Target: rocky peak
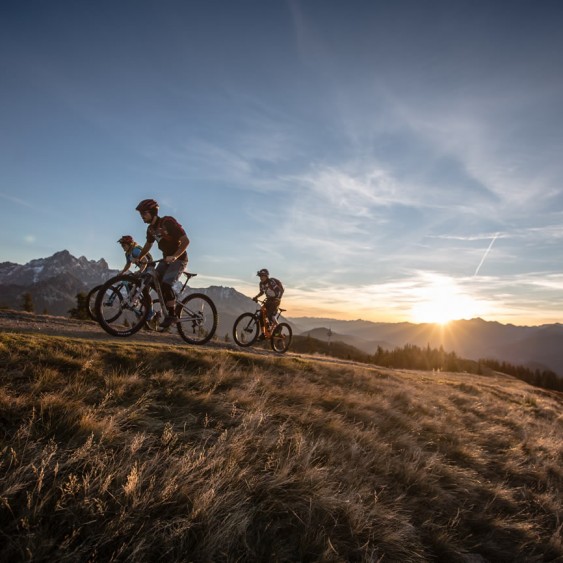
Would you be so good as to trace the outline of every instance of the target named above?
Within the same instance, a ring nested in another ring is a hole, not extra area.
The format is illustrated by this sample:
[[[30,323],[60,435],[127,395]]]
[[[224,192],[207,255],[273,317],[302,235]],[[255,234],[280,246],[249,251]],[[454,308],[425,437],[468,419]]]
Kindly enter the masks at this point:
[[[117,273],[109,268],[107,263],[103,258],[97,261],[89,260],[83,256],[76,258],[67,249],[55,253],[51,257],[35,259],[23,265],[7,262],[0,264],[0,284],[11,284],[28,287],[40,282],[44,282],[62,275],[71,275],[86,286],[97,284]]]

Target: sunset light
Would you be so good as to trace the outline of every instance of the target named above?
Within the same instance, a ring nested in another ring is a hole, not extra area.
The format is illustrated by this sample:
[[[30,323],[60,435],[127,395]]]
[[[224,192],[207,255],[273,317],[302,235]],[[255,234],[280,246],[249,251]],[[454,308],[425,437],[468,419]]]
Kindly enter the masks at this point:
[[[411,311],[412,321],[416,323],[431,323],[446,324],[452,320],[469,319],[477,317],[483,314],[485,308],[483,304],[460,290],[452,279],[440,276],[433,276],[429,281],[428,285],[418,290],[417,300],[413,305]]]

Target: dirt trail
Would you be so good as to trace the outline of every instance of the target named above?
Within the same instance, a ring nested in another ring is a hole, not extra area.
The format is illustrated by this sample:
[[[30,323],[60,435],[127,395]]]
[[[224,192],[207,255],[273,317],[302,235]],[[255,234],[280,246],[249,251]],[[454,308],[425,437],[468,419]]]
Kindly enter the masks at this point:
[[[4,331],[38,333],[49,335],[63,336],[101,340],[122,340],[106,333],[96,322],[88,320],[80,320],[63,317],[30,313],[22,311],[8,310],[0,310],[0,330]],[[140,331],[139,333],[128,338],[139,341],[158,342],[173,344],[179,344],[183,342],[177,334],[169,333],[159,333]]]
[[[126,338],[115,337],[108,334],[95,321],[73,319],[65,317],[37,314],[14,310],[0,310],[0,332],[11,332],[40,334],[105,341],[121,341],[128,340],[182,346],[195,346],[187,344],[173,329],[162,333],[142,330],[135,334]],[[207,348],[230,350],[264,356],[280,357],[280,355],[268,349],[252,348],[241,348],[231,343],[212,341],[202,346]],[[357,362],[324,356],[294,353],[289,351],[282,356],[333,364],[354,365],[372,369],[376,367]],[[377,367],[378,371],[390,371],[386,369]]]

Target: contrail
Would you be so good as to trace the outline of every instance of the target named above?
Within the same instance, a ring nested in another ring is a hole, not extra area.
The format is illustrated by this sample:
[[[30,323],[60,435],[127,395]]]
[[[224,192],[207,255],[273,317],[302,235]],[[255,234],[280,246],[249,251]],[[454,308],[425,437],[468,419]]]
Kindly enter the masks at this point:
[[[475,272],[473,277],[475,277],[478,273],[485,260],[493,245],[495,241],[501,233],[496,233],[485,252]]]

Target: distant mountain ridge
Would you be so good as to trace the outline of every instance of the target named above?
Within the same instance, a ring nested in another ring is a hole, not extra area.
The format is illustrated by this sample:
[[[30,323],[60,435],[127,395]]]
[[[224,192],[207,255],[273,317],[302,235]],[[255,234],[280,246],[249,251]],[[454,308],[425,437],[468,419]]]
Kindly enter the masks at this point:
[[[319,337],[319,327],[347,338],[343,341],[356,347],[365,352],[373,354],[378,344],[387,349],[398,348],[409,344],[425,347],[437,348],[441,346],[447,351],[455,351],[458,356],[475,360],[487,358],[502,360],[512,364],[520,364],[541,369],[549,368],[563,377],[563,325],[559,323],[536,326],[526,326],[506,325],[493,321],[486,321],[481,318],[453,321],[446,325],[402,323],[384,323],[359,320],[348,321],[326,318],[301,317],[290,320],[308,332],[313,331]]]
[[[389,349],[402,347],[408,344],[454,351],[460,357],[475,360],[489,358],[541,369],[549,368],[563,377],[563,325],[559,323],[539,326],[519,326],[477,319],[454,321],[446,325],[374,322],[363,320],[339,320],[331,318],[300,317],[285,319],[292,325],[295,334],[309,335],[322,341],[341,342],[373,355],[378,346]],[[88,291],[119,272],[111,269],[103,258],[97,261],[74,257],[66,249],[50,257],[33,260],[24,265],[7,262],[0,263],[0,306],[20,309],[24,293],[31,293],[36,312],[67,316],[69,310],[76,305],[76,293]],[[229,287],[211,286],[206,288],[191,287],[188,291],[207,293],[216,304],[219,314],[218,339],[232,339],[232,325],[240,313],[255,311],[256,304],[248,297]]]
[[[87,291],[118,273],[118,270],[111,270],[104,259],[96,260],[89,260],[83,256],[79,258],[74,257],[66,249],[54,254],[50,257],[33,260],[24,265],[7,262],[0,263],[0,306],[16,308],[20,307],[24,293],[31,293],[36,312],[46,311],[50,314],[68,316],[68,310],[76,305],[76,294]]]

